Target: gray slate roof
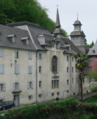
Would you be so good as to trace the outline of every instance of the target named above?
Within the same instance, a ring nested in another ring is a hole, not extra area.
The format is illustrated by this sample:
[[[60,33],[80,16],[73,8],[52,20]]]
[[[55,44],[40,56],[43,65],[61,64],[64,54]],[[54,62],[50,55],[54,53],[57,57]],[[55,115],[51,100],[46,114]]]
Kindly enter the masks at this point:
[[[0,25],[0,31],[1,35],[0,36],[0,46],[14,48],[24,49],[31,50],[36,50],[31,40],[32,39],[29,39],[29,45],[24,44],[21,40],[22,37],[26,37],[31,38],[30,37],[27,31],[16,28],[9,27],[4,25]],[[17,43],[12,43],[7,37],[8,35],[12,35],[13,33],[16,37],[15,36],[16,42]]]
[[[72,32],[71,32],[70,36],[84,36],[85,38],[85,35],[83,31],[74,31]]]
[[[80,51],[86,54],[89,52],[89,48],[85,46],[79,45],[80,46],[76,46]]]
[[[59,16],[59,12],[57,7],[57,11],[56,22],[56,28],[60,28],[61,26]]]
[[[72,41],[68,38],[62,37],[64,38],[60,38],[63,40],[64,44],[70,44],[71,45],[71,49],[75,52],[77,53],[81,53],[79,49],[74,45]]]
[[[45,50],[42,46],[41,47],[37,37],[39,36],[37,35],[44,34],[52,36],[52,34],[45,28],[35,24],[29,22],[23,21],[25,22],[20,22],[8,24],[8,25],[12,27],[16,26],[20,26],[27,25],[30,31],[33,38],[34,42],[38,49],[43,50]]]
[[[78,20],[76,20],[73,25],[82,25],[80,21]]]
[[[89,56],[95,56],[96,55],[97,56],[97,40],[93,47],[91,48],[90,49],[88,53]],[[93,50],[95,50],[93,51]],[[94,52],[95,51],[95,52]]]

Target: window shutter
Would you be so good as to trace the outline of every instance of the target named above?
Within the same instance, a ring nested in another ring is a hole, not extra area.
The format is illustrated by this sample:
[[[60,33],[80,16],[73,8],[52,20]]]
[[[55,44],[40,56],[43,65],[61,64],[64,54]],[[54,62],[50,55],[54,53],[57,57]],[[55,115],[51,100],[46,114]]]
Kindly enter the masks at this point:
[[[2,65],[0,65],[0,75],[2,72]]]
[[[29,74],[32,74],[32,66],[29,66]]]
[[[20,83],[18,83],[18,88],[20,91]]]
[[[29,58],[31,61],[32,57],[32,52],[29,52]]]
[[[4,88],[3,89],[5,93],[6,90],[6,84],[4,84]]]
[[[4,65],[2,65],[2,75],[4,72]]]
[[[37,54],[37,58],[39,61],[39,54]]]
[[[18,74],[19,72],[19,66],[17,64],[15,67],[15,73]]]
[[[33,81],[32,83],[32,90],[33,88]]]
[[[0,65],[0,74],[3,74],[4,72],[4,65]]]
[[[1,83],[0,85],[0,92],[1,90]]]
[[[1,49],[1,57],[4,57],[4,51],[5,50]]]
[[[43,61],[43,54],[41,54],[41,58]]]
[[[4,49],[0,49],[0,57],[4,57]]]
[[[15,83],[13,83],[13,90],[15,90]]]
[[[29,83],[28,81],[27,87],[29,90]]]

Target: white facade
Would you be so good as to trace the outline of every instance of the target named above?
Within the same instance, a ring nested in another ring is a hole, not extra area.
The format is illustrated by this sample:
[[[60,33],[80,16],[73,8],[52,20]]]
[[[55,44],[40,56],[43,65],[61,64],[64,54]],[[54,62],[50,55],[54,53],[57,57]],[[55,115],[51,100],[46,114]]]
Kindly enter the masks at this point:
[[[75,68],[73,59],[71,58],[74,56],[67,54],[63,54],[64,49],[56,49],[56,47],[47,47],[45,48],[49,50],[47,51],[33,51],[16,49],[0,47],[0,50],[3,50],[3,57],[0,57],[0,65],[3,65],[4,67],[4,72],[0,74],[0,84],[5,84],[5,89],[3,92],[1,89],[0,94],[0,100],[6,101],[15,100],[16,102],[16,104],[19,103],[19,105],[30,104],[33,103],[49,101],[55,99],[57,98],[55,97],[59,97],[60,99],[67,98],[73,95],[77,95],[79,91],[78,74],[78,73]],[[54,74],[52,72],[52,58],[53,56],[57,56],[58,60],[58,72],[54,78]],[[52,89],[52,81],[58,82],[58,86],[54,86]],[[15,91],[14,87],[15,83],[19,83],[19,89],[16,89]],[[18,51],[18,58],[15,57],[15,51]],[[15,66],[18,66],[17,72],[15,72]],[[29,54],[31,54],[32,52],[32,58],[29,59]],[[33,68],[31,70],[29,73],[29,66]],[[33,85],[29,87],[29,82],[30,82],[34,83],[30,85]],[[67,67],[69,68],[67,73]],[[67,55],[68,57],[68,62],[67,59]],[[41,54],[41,56],[38,55]],[[38,68],[41,67],[41,69]],[[41,84],[38,83],[40,82]]]

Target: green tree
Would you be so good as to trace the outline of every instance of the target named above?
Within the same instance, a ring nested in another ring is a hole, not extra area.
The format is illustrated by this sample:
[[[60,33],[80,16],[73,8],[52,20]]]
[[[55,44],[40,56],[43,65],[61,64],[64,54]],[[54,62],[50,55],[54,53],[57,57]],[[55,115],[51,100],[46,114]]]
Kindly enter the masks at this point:
[[[55,22],[51,19],[49,17],[47,13],[48,11],[48,9],[44,7],[42,7],[40,3],[36,0],[0,0],[0,14],[2,15],[2,19],[0,20],[0,24],[5,24],[15,22],[26,21],[37,24],[46,28],[47,28],[52,34],[55,29]],[[63,34],[66,38],[67,36],[67,32],[66,34],[65,29]]]
[[[76,59],[75,67],[78,69],[79,73],[80,86],[81,96],[81,101],[83,101],[83,87],[82,89],[83,85],[82,87],[82,82],[84,74],[83,72],[86,67],[87,67],[88,59],[88,55],[81,53],[82,54],[76,53],[78,54],[74,55],[75,61]]]

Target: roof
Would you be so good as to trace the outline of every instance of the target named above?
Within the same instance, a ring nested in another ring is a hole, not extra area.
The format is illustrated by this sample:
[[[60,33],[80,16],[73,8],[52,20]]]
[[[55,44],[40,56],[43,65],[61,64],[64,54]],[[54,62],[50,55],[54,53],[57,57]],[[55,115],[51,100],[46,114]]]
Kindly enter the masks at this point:
[[[91,47],[88,53],[89,56],[93,56],[97,55],[97,40],[96,42],[92,48]]]
[[[63,34],[62,30],[59,28],[55,29],[56,30],[52,33],[57,34]]]
[[[71,49],[75,52],[78,53],[82,53],[80,51],[73,43],[69,38],[63,37],[61,39],[64,43],[65,44],[70,44],[71,45]]]
[[[60,22],[59,14],[58,9],[57,7],[57,11],[56,22],[56,28],[60,28],[61,27]]]
[[[76,46],[80,51],[86,54],[89,52],[89,48],[85,46],[79,45],[77,46]]]
[[[33,44],[27,31],[25,30],[23,30],[15,28],[9,27],[4,25],[0,25],[0,33],[1,31],[0,40],[0,46],[14,48],[24,49],[29,50],[36,50]],[[22,37],[29,37],[29,45],[24,44],[21,40]],[[14,34],[15,36],[15,38],[16,42],[14,43],[11,42],[7,36],[10,35],[11,35]]]
[[[76,20],[73,25],[82,25],[80,21],[78,20]]]
[[[20,22],[8,24],[6,24],[13,27],[20,26],[27,25],[31,35],[35,44],[37,48],[37,49],[44,50],[45,50],[40,44],[38,40],[38,35],[43,34],[45,34],[51,36],[53,35],[45,28],[35,24],[29,22],[23,21],[25,22]]]
[[[74,31],[72,32],[71,32],[70,36],[84,36],[85,38],[85,35],[83,31]]]
[[[20,21],[22,22],[17,22],[9,23],[6,25],[12,27],[17,26],[28,25],[40,28],[45,29],[47,28],[40,26],[37,24],[32,23],[27,21]]]

